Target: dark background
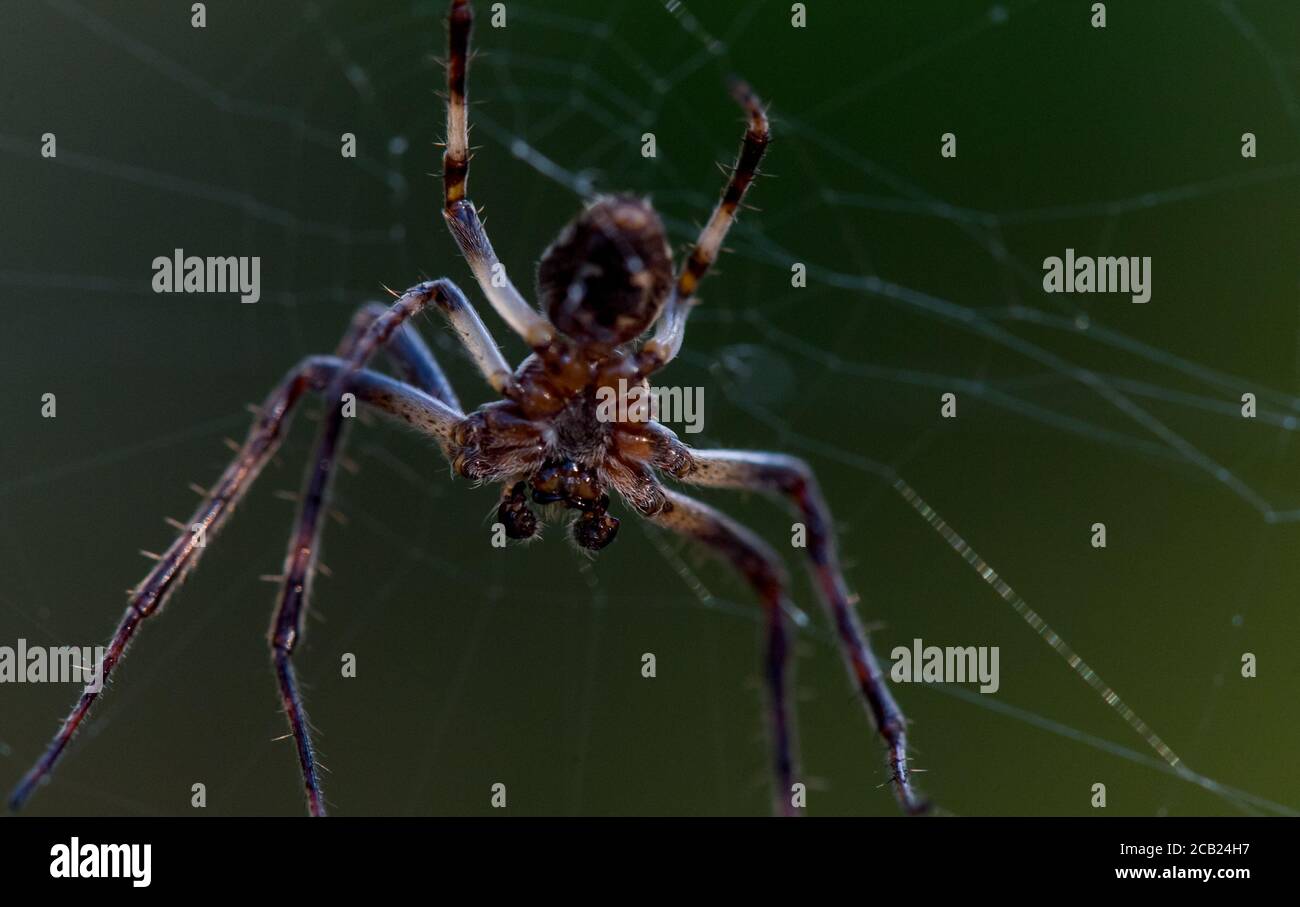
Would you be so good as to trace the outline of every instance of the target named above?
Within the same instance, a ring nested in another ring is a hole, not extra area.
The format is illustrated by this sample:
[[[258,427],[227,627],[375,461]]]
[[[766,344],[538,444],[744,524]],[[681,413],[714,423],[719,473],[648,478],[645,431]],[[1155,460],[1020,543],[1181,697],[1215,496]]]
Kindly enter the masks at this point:
[[[882,658],[898,643],[1001,646],[999,693],[901,686],[923,787],[945,811],[961,814],[1090,814],[1091,784],[1106,783],[1111,814],[1227,814],[1298,809],[1296,712],[1297,462],[1300,11],[1293,2],[1111,2],[1107,29],[1092,29],[1088,2],[810,3],[808,28],[791,29],[789,3],[511,2],[505,29],[490,29],[482,2],[471,81],[476,156],[470,182],[500,256],[518,276],[579,206],[581,184],[651,193],[681,248],[713,204],[742,127],[722,87],[725,72],[742,72],[771,104],[776,134],[765,178],[691,324],[685,354],[662,381],[706,387],[706,431],[693,444],[796,451],[817,467],[840,524],[843,559]],[[356,304],[434,274],[472,283],[439,218],[441,3],[209,2],[207,29],[192,29],[188,3],[0,2],[0,369],[0,644],[101,645],[147,564],[135,552],[168,544],[164,515],[183,519],[228,458],[222,436],[242,437],[252,403],[303,355],[331,350]],[[498,552],[487,544],[494,493],[453,482],[431,443],[380,423],[356,427],[335,502],[349,523],[329,526],[311,628],[298,656],[333,808],[340,814],[487,813],[490,784],[507,782],[511,813],[764,813],[769,803],[755,605],[725,568],[628,518],[620,542],[589,563],[553,528],[544,544]],[[151,623],[52,782],[28,807],[35,813],[189,813],[190,785],[206,783],[210,813],[300,814],[303,802],[263,638],[276,591],[257,577],[279,572],[294,506],[273,493],[297,487],[312,428],[302,417],[280,456],[163,617]],[[798,663],[801,745],[812,814],[894,814],[879,745],[850,690],[802,572],[796,598],[814,618]],[[892,466],[1207,780],[1173,778],[1145,745],[879,477]],[[73,685],[0,686],[0,787],[18,780],[76,696]],[[1153,300],[1043,294],[1041,261],[1065,251],[1153,256]],[[192,255],[261,255],[263,300],[152,294],[150,261],[179,246]],[[790,520],[758,497],[707,494],[785,548]],[[422,322],[468,405],[490,398],[439,322]],[[513,360],[522,350],[483,302],[485,317]],[[959,393],[959,419],[939,420],[939,394]],[[1242,392],[1260,395],[1261,417],[1239,417]],[[810,264],[808,288],[790,288],[791,262]],[[958,159],[939,158],[939,135],[957,133]],[[341,653],[357,654],[359,678],[339,678]],[[339,156],[340,133],[357,134],[359,158]],[[641,653],[657,653],[658,679],[640,678]],[[57,133],[58,158],[39,157],[41,133]],[[1259,678],[1240,678],[1242,652],[1258,656]],[[1109,548],[1089,546],[1095,521],[1108,524]],[[44,392],[57,393],[58,418],[39,418]],[[1238,153],[1244,131],[1258,135],[1258,159]],[[658,158],[640,157],[644,131],[656,133]]]

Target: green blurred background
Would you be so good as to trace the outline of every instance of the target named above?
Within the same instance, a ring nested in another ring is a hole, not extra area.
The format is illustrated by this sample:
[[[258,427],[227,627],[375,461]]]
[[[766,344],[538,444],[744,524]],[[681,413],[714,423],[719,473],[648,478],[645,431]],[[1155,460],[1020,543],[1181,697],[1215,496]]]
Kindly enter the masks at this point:
[[[1091,784],[1107,784],[1109,814],[1230,814],[1297,809],[1297,522],[1295,415],[1299,410],[1300,9],[1293,2],[1112,2],[1105,30],[1089,27],[1089,2],[810,2],[807,28],[791,28],[789,3],[508,2],[506,28],[492,29],[482,6],[471,75],[476,156],[470,184],[501,258],[520,275],[579,205],[582,188],[649,192],[684,245],[712,205],[741,130],[722,77],[741,72],[771,104],[776,133],[768,170],[690,327],[686,353],[662,380],[707,388],[704,446],[786,449],[817,467],[840,524],[843,557],[882,658],[898,643],[1001,646],[1001,690],[994,696],[901,686],[924,790],[956,814],[1090,814]],[[436,274],[471,284],[439,217],[441,3],[210,2],[206,29],[191,28],[189,3],[0,2],[0,299],[0,644],[101,645],[147,563],[135,552],[168,544],[164,515],[184,519],[247,422],[245,411],[301,356],[332,349],[355,304]],[[589,563],[553,528],[544,544],[498,552],[487,543],[494,494],[455,482],[429,442],[381,423],[356,427],[335,499],[348,524],[329,526],[310,630],[298,657],[333,809],[340,814],[487,814],[491,783],[506,782],[511,814],[764,814],[770,806],[755,605],[727,569],[628,518],[619,542]],[[280,457],[162,618],[152,621],[32,813],[190,813],[191,784],[206,783],[209,814],[301,814],[300,781],[268,666],[265,632],[276,591],[257,577],[279,572],[294,506],[273,493],[298,487],[312,428],[301,416]],[[801,571],[796,596],[815,622],[798,647],[799,736],[812,814],[894,814],[879,745],[851,692]],[[1263,799],[1248,802],[1162,772],[1148,749],[879,477],[878,465],[895,468],[1040,612],[1198,773]],[[0,686],[0,786],[8,787],[39,753],[76,693],[70,685]],[[260,255],[263,301],[150,293],[150,261],[179,246],[194,255]],[[1040,262],[1070,246],[1085,254],[1152,255],[1154,298],[1044,295]],[[707,494],[785,548],[790,519],[758,497]],[[467,405],[489,396],[440,323],[423,323]],[[959,419],[938,419],[943,391],[959,393]],[[1242,392],[1260,394],[1261,418],[1239,418]],[[486,317],[513,360],[521,347],[490,313]],[[808,288],[790,287],[791,262],[810,264]],[[1085,381],[1142,408],[1135,420]],[[1109,548],[1090,547],[1090,525],[1107,523]],[[58,158],[38,156],[43,132],[57,133]],[[358,136],[359,158],[339,156],[342,132]],[[943,132],[958,135],[958,158],[940,159]],[[1259,677],[1240,678],[1242,652],[1258,656]],[[359,677],[339,677],[342,653],[357,654]],[[44,392],[57,393],[58,418],[39,418]],[[657,654],[658,678],[640,677],[641,653]],[[641,158],[641,133],[656,133],[658,158]],[[1245,131],[1258,135],[1259,158],[1240,157]]]

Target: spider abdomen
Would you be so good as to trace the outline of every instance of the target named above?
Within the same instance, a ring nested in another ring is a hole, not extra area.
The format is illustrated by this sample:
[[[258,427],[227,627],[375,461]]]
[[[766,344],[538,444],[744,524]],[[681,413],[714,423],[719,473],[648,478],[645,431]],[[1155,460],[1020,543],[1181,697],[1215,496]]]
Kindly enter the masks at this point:
[[[611,348],[637,337],[656,319],[671,289],[673,272],[670,250],[662,222],[648,201],[629,195],[599,196],[570,223],[543,255],[537,272],[538,298],[553,325],[563,334],[579,342]]]

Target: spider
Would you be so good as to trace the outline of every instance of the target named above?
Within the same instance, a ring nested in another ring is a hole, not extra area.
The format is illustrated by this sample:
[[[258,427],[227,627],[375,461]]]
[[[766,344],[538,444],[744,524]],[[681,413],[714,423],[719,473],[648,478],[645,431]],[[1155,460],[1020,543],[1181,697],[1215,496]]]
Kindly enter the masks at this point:
[[[832,518],[810,467],[795,457],[771,453],[691,449],[658,421],[600,421],[594,405],[598,388],[643,386],[679,352],[697,286],[709,271],[764,155],[771,133],[760,99],[742,82],[731,87],[748,120],[740,151],[719,202],[680,268],[675,270],[663,223],[648,201],[629,195],[596,196],[543,252],[537,271],[538,307],[530,305],[505,275],[467,191],[469,162],[466,83],[472,15],[468,0],[452,0],[448,20],[447,140],[443,158],[444,218],[484,297],[533,352],[511,370],[472,304],[445,277],[412,286],[387,307],[372,303],[359,310],[333,355],[308,357],[292,369],[261,405],[242,447],[177,537],[137,587],[103,655],[102,678],[106,682],[138,630],[174,593],[278,448],[295,406],[311,391],[332,402],[352,398],[433,438],[460,477],[502,486],[497,518],[511,539],[529,539],[540,525],[532,504],[570,512],[572,537],[581,548],[597,551],[615,540],[620,521],[609,512],[611,489],[641,518],[693,540],[730,562],[762,601],[767,642],[764,663],[773,746],[776,810],[795,814],[791,792],[796,776],[790,703],[787,697],[787,579],[779,556],[754,533],[713,508],[661,483],[661,477],[699,486],[758,490],[786,500],[805,527],[812,582],[832,618],[851,677],[886,747],[890,783],[903,810],[917,814],[927,807],[910,782],[904,716],[894,700],[859,622],[836,556]],[[321,518],[341,444],[345,406],[333,404],[319,431],[292,533],[269,637],[273,667],[298,758],[310,815],[327,812],[291,656],[302,635],[321,533]],[[429,306],[441,312],[488,383],[502,397],[467,414],[411,319]],[[49,746],[11,795],[10,807],[17,810],[50,774],[104,686],[87,686]],[[368,364],[381,349],[400,379],[372,370]]]

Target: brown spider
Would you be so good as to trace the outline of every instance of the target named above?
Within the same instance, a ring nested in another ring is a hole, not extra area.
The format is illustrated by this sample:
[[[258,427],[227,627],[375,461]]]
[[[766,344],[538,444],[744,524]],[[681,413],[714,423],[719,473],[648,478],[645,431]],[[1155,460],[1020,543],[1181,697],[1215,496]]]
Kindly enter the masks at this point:
[[[743,144],[724,193],[679,273],[675,272],[663,224],[648,202],[631,196],[598,196],[569,224],[542,256],[537,275],[539,307],[530,306],[506,277],[466,191],[469,166],[466,83],[472,14],[468,0],[452,0],[449,19],[447,146],[444,155],[444,217],[480,288],[495,310],[534,352],[513,372],[466,296],[445,277],[411,287],[389,308],[373,304],[360,310],[333,356],[311,356],[293,369],[263,403],[243,446],[176,539],[136,588],[103,657],[102,678],[106,681],[143,621],[158,611],[183,580],[278,447],[294,407],[308,390],[338,402],[348,395],[433,437],[460,476],[504,487],[497,518],[512,539],[530,538],[539,523],[528,502],[574,509],[573,536],[584,549],[599,550],[614,540],[620,522],[609,513],[609,487],[650,522],[696,540],[731,562],[751,585],[764,606],[768,638],[765,673],[771,703],[777,809],[790,814],[795,770],[787,697],[786,576],[778,555],[752,532],[700,501],[661,486],[660,473],[693,485],[759,490],[788,499],[807,532],[807,553],[814,583],[835,624],[845,659],[872,719],[887,746],[890,780],[904,810],[918,813],[926,807],[910,786],[904,721],[859,624],[835,554],[831,516],[808,465],[787,455],[733,451],[693,451],[657,421],[603,422],[596,417],[596,389],[641,384],[677,356],[697,285],[711,267],[769,143],[769,124],[758,98],[742,83],[732,88],[748,119]],[[318,550],[322,513],[342,435],[344,405],[334,405],[320,431],[288,551],[270,638],[274,668],[297,751],[311,815],[325,814],[317,768],[291,659],[301,634]],[[442,312],[491,386],[504,398],[467,414],[410,319],[431,303]],[[49,747],[16,788],[9,804],[17,810],[49,775],[103,687],[86,688]],[[382,349],[403,380],[367,369],[370,359]],[[634,342],[653,326],[655,333],[638,348]]]

